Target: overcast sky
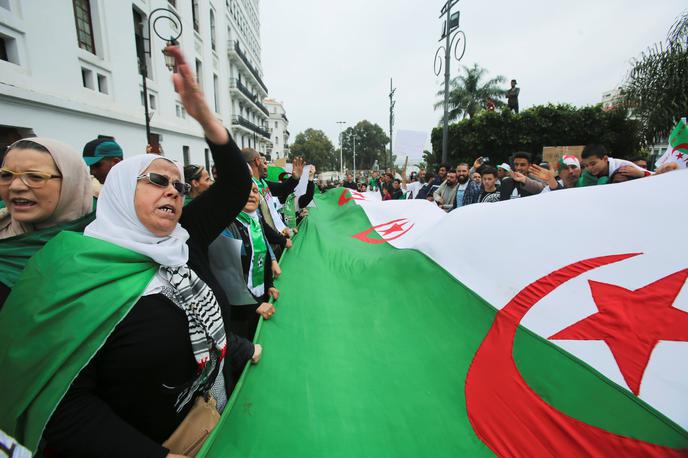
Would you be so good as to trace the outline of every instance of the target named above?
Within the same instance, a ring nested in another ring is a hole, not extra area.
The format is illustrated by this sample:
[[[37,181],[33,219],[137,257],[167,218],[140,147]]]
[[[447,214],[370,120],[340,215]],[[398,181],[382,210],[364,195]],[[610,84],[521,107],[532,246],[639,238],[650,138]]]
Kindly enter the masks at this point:
[[[393,76],[397,94],[395,128],[430,132],[442,115],[433,109],[441,79],[434,75],[433,61],[441,31],[441,21],[437,18],[444,1],[412,0],[352,0],[335,2],[318,0],[261,0],[263,69],[270,96],[284,102],[290,123],[291,143],[298,133],[310,127],[324,130],[336,146],[339,129],[336,121],[347,121],[349,125],[365,118],[388,130],[389,79]],[[579,106],[601,102],[602,93],[620,85],[626,76],[631,60],[652,44],[665,38],[669,28],[681,11],[688,8],[685,0],[529,0],[521,2],[462,0],[457,4],[461,14],[461,28],[467,34],[467,49],[461,65],[477,63],[489,71],[489,78],[498,75],[519,80],[521,109],[544,103],[569,103]],[[452,77],[457,75],[460,65],[452,61]]]

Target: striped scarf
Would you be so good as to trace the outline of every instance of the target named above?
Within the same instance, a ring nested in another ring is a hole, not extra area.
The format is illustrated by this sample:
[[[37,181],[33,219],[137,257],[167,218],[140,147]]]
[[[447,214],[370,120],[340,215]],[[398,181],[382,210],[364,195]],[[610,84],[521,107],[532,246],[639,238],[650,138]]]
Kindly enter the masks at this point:
[[[189,335],[195,359],[198,365],[198,374],[179,394],[175,403],[178,413],[193,399],[196,393],[211,393],[217,401],[217,409],[221,412],[227,402],[224,379],[222,371],[227,344],[223,321],[220,308],[212,291],[187,265],[176,267],[160,266],[160,274],[169,281],[171,287],[164,287],[161,292],[186,313],[189,326]]]
[[[227,342],[220,308],[212,291],[187,265],[172,267],[161,266],[160,271],[169,282],[173,288],[177,305],[185,312],[189,326],[189,332],[193,353],[201,371],[210,359],[210,349],[213,348],[218,351],[220,361],[224,358]]]

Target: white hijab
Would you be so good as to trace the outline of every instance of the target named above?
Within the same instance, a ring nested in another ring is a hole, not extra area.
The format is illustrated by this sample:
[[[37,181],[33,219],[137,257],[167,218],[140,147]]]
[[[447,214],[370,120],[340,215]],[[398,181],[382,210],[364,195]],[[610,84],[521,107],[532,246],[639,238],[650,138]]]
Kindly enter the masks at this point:
[[[184,176],[182,167],[177,163],[157,155],[147,154],[132,157],[118,163],[110,171],[97,201],[96,219],[85,228],[84,235],[107,241],[146,256],[163,266],[167,267],[186,265],[188,258],[188,247],[186,243],[189,237],[189,233],[178,224],[169,236],[159,237],[151,233],[140,221],[136,213],[134,202],[137,178],[154,160],[166,160],[173,163],[178,167],[182,182]]]

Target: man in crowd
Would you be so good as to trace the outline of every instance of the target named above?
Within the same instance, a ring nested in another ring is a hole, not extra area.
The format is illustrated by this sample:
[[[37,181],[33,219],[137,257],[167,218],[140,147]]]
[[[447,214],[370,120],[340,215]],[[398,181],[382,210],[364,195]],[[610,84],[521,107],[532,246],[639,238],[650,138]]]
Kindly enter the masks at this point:
[[[379,171],[375,170],[374,170],[371,177],[368,182],[367,188],[371,191],[378,191],[380,188],[380,176]]]
[[[585,164],[585,172],[583,173],[581,181],[583,186],[611,183],[612,176],[619,175],[618,181],[622,181],[652,175],[650,172],[627,160],[613,158],[608,156],[608,152],[604,146],[595,144],[588,144],[584,149],[581,156]]]
[[[97,179],[103,185],[110,170],[114,165],[123,160],[123,152],[121,147],[111,138],[100,138],[87,142],[83,149],[83,159],[90,168],[91,175]]]
[[[529,169],[531,165],[531,155],[526,152],[518,152],[514,154],[513,162],[514,170],[511,176],[502,180],[500,191],[500,200],[506,200],[539,194],[546,185],[542,182],[528,177]]]
[[[637,156],[630,161],[633,162],[633,163],[643,169],[648,170],[648,165],[647,161],[644,157],[640,156]]]
[[[357,185],[353,178],[351,174],[346,174],[345,179],[343,183],[343,187],[354,190],[357,190]]]
[[[477,170],[476,170],[472,172],[471,176],[471,180],[475,182],[479,185],[481,184],[481,173]]]
[[[503,163],[497,166],[498,178],[500,182],[511,175],[512,171],[510,165],[506,163]]]
[[[278,213],[280,202],[286,202],[287,197],[294,191],[299,181],[304,166],[303,159],[295,158],[292,163],[292,175],[286,180],[282,182],[267,182],[267,161],[259,152],[251,148],[243,148],[241,152],[250,169],[261,196],[261,200],[259,208],[266,223],[267,235],[270,243],[274,245],[275,252],[278,258],[282,249],[291,247],[290,232]]]
[[[481,182],[479,183],[473,180],[469,181],[467,189],[463,199],[463,206],[479,203],[487,203],[498,202],[500,199],[500,194],[496,186],[498,173],[494,167],[488,165],[484,165],[479,168],[481,176]]]
[[[448,212],[454,208],[456,198],[458,189],[458,184],[457,173],[453,170],[446,173],[446,179],[434,193],[433,196],[436,203],[444,210]]]
[[[453,208],[460,208],[463,204],[464,195],[467,189],[468,185],[471,180],[469,178],[470,174],[470,170],[468,164],[464,163],[460,163],[456,169],[457,184],[456,196]]]
[[[434,176],[432,172],[426,172],[425,177],[425,181],[414,196],[413,198],[417,199],[421,199],[432,200],[433,198],[433,194],[430,190],[432,186],[431,183],[434,182]]]
[[[520,88],[517,87],[517,82],[514,78],[511,81],[511,88],[507,92],[507,104],[509,109],[514,111],[515,113],[519,113],[519,104],[518,99],[520,92]]]
[[[559,166],[558,168],[559,178],[557,179],[554,172],[534,164],[529,169],[532,176],[543,182],[547,185],[542,192],[547,192],[556,190],[572,188],[577,186],[581,173],[580,163],[577,157],[572,155],[564,155],[558,162]]]

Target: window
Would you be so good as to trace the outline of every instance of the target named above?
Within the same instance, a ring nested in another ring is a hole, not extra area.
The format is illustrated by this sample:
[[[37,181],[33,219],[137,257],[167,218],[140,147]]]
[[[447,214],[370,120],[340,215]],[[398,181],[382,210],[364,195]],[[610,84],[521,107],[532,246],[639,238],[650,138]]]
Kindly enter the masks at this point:
[[[0,7],[4,8],[8,10],[10,10],[10,0],[0,0]]]
[[[19,50],[17,44],[17,40],[11,36],[0,35],[0,60],[12,63],[18,65],[20,64],[19,59]]]
[[[202,64],[200,60],[196,58],[195,62],[196,74],[196,78],[198,83],[201,87],[201,90],[203,85],[202,82],[203,81],[202,74]]]
[[[9,62],[10,61],[8,56],[7,49],[6,39],[4,37],[0,37],[0,60],[1,60]]]
[[[214,104],[215,112],[218,113],[220,112],[219,99],[218,95],[219,91],[218,82],[218,77],[217,75],[213,75],[213,80],[214,100]]]
[[[149,107],[152,111],[153,110],[157,109],[157,97],[154,95],[149,93]]]
[[[93,28],[91,15],[90,0],[73,0],[73,4],[77,36],[79,47],[94,54],[96,53],[93,35]]]
[[[211,171],[210,156],[210,152],[208,148],[205,148],[204,155],[205,153],[205,166],[206,170],[210,173]]]
[[[198,0],[191,0],[192,2],[192,17],[194,30],[197,32],[200,32],[199,16],[198,5]]]
[[[275,121],[275,129],[279,128],[278,127],[278,123],[279,122]]]
[[[168,0],[168,2],[171,6],[176,8],[177,4],[176,6],[176,0]]]
[[[82,67],[81,71],[82,73],[82,83],[84,88],[95,90],[95,85],[93,72],[89,69]]]
[[[185,166],[190,164],[190,151],[189,146],[184,145],[183,148],[183,162]]]
[[[145,51],[144,29],[146,26],[146,16],[135,8],[133,10],[133,16],[135,39],[136,52],[139,74],[151,78],[151,67],[150,58]]]
[[[213,51],[216,50],[216,39],[215,18],[215,14],[213,10],[211,8],[210,13],[210,31],[211,43],[211,47]]]
[[[104,94],[108,94],[109,93],[108,88],[108,83],[107,78],[105,75],[99,74],[97,75],[98,91]]]

